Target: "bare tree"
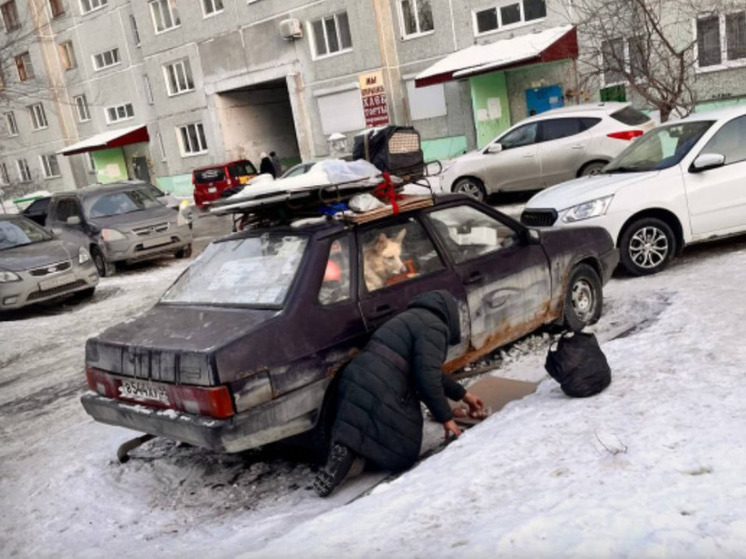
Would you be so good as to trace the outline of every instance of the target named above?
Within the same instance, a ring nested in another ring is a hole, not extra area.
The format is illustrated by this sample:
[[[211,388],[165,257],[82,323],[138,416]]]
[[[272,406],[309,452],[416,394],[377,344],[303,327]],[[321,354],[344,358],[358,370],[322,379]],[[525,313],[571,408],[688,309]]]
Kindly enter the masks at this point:
[[[660,121],[666,121],[674,110],[684,114],[692,112],[698,100],[698,93],[695,87],[698,51],[705,46],[705,37],[698,38],[694,30],[697,18],[710,14],[716,14],[724,7],[716,0],[571,0],[567,16],[578,28],[582,46],[579,58],[579,82],[586,84],[601,82],[606,85],[623,84],[647,105],[660,111]]]

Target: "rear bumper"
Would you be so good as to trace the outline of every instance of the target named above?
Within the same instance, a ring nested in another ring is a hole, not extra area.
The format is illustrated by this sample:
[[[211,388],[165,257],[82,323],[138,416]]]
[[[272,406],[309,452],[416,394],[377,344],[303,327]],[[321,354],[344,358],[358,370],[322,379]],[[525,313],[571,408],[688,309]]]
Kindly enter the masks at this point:
[[[88,392],[81,397],[81,402],[87,413],[98,421],[180,441],[211,450],[232,453],[254,448],[305,432],[314,427],[329,380],[323,380],[236,415],[224,421],[172,410],[155,409],[147,406],[127,403]]]

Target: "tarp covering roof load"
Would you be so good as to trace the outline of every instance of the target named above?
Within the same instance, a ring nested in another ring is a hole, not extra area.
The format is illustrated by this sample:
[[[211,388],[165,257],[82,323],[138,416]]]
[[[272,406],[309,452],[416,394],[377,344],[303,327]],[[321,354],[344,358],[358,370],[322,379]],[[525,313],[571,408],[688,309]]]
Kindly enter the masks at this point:
[[[104,132],[66,147],[56,153],[68,156],[77,154],[123,146],[143,142],[149,142],[149,137],[146,125],[140,125]]]
[[[567,25],[481,45],[474,45],[450,55],[437,62],[419,74],[415,80],[416,87],[424,87],[476,75],[542,62],[550,62],[570,58],[577,58],[578,54],[577,32],[575,26]]]

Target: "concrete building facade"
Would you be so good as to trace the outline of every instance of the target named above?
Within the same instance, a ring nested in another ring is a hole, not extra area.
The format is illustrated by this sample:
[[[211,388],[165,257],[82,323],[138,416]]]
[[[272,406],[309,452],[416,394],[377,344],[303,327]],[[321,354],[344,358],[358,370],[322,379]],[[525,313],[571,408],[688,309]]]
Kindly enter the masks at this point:
[[[329,153],[328,135],[340,132],[350,138],[369,124],[385,122],[415,126],[421,133],[427,158],[447,158],[479,146],[529,114],[560,105],[599,98],[600,87],[580,92],[574,50],[545,57],[555,43],[529,60],[510,60],[517,39],[571,26],[570,1],[559,0],[0,0],[4,27],[0,32],[0,69],[4,89],[0,93],[0,182],[53,191],[129,177],[145,178],[176,194],[191,194],[191,169],[212,163],[246,157],[258,164],[259,152],[275,150],[285,163],[322,157]],[[470,46],[497,44],[507,57],[505,63],[462,76],[454,75],[423,87],[418,77],[449,56],[457,61]],[[726,61],[702,70],[702,82],[707,99],[746,96],[745,60]],[[708,48],[713,49],[713,30],[694,21],[684,35],[708,32]],[[717,23],[727,58],[727,34],[735,19]],[[27,60],[34,76],[24,75]]]

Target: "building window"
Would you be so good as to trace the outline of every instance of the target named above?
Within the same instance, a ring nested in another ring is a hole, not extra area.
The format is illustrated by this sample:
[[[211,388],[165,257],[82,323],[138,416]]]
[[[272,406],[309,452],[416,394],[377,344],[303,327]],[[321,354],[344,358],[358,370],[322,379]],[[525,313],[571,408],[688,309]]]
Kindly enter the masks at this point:
[[[171,96],[194,90],[194,84],[190,64],[188,59],[184,59],[164,66],[164,70],[168,94]]]
[[[8,185],[10,182],[10,180],[6,164],[4,163],[0,163],[0,184],[4,185]]]
[[[15,61],[20,82],[21,81],[26,81],[35,77],[34,71],[31,62],[30,54],[26,52],[15,57]]]
[[[429,32],[434,30],[432,11],[429,0],[400,0],[401,17],[404,36],[414,36]]]
[[[222,12],[224,8],[222,0],[202,0],[203,12],[205,16],[213,15]]]
[[[47,128],[48,124],[43,105],[41,103],[37,103],[32,105],[28,107],[29,112],[31,116],[32,126],[33,130],[38,130]]]
[[[202,123],[197,123],[184,126],[178,128],[180,144],[183,156],[200,154],[207,152],[207,144]]]
[[[150,2],[150,6],[156,33],[160,33],[174,28],[180,26],[180,19],[175,4],[175,0],[154,0]]]
[[[60,44],[59,47],[60,55],[62,64],[64,69],[68,70],[76,67],[76,61],[74,53],[73,46],[71,41],[67,41]]]
[[[118,47],[110,50],[97,54],[93,56],[94,65],[94,69],[98,71],[115,65],[120,63],[119,51]]]
[[[522,0],[511,2],[498,6],[474,12],[475,27],[477,35],[492,32],[501,29],[544,18],[546,17],[546,5],[545,0]]]
[[[712,15],[700,18],[696,22],[698,65],[701,68],[720,65],[724,63],[735,61],[742,63],[746,58],[746,11],[742,11],[719,15]]]
[[[74,97],[74,101],[76,106],[78,117],[78,122],[85,122],[90,120],[91,118],[86,96],[85,95],[82,95]]]
[[[108,123],[110,124],[134,118],[134,113],[133,106],[131,103],[128,103],[117,106],[109,107],[105,109],[106,118]]]
[[[45,178],[50,178],[57,177],[61,176],[60,168],[55,154],[45,154],[40,157],[42,165],[43,172]]]
[[[12,31],[21,27],[21,25],[16,6],[15,0],[11,0],[0,5],[0,10],[5,28],[7,32]]]
[[[50,11],[53,18],[59,17],[65,13],[65,9],[62,0],[49,0]]]
[[[16,162],[20,178],[20,182],[31,182],[32,178],[31,174],[30,169],[26,160],[24,159],[18,159]]]
[[[626,76],[631,76],[635,81],[643,79],[649,76],[648,55],[648,36],[637,36],[626,39],[620,37],[602,42],[601,51],[604,86],[626,83]]]
[[[140,46],[141,42],[136,20],[134,15],[130,15],[129,18],[133,36],[135,46]]]
[[[83,14],[86,14],[93,11],[104,7],[108,2],[108,0],[80,0],[81,9]]]
[[[5,116],[8,128],[9,135],[14,136],[18,135],[18,128],[14,113],[12,112],[7,112]]]
[[[146,74],[143,74],[143,83],[146,97],[148,104],[153,105],[154,101],[152,89],[151,84],[149,78]]]
[[[616,38],[607,41],[603,41],[601,46],[603,75],[605,85],[624,82],[625,54],[625,43],[623,38]]]
[[[315,53],[317,57],[322,57],[352,49],[352,43],[347,12],[342,12],[332,16],[314,21],[311,24],[315,48]]]

